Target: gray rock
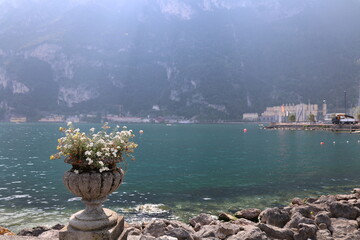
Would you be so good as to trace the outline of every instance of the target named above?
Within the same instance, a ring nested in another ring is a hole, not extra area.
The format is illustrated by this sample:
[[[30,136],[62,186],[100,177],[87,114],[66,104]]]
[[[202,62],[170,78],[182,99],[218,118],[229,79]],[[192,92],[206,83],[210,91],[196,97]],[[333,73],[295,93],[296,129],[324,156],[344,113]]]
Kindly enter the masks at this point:
[[[360,209],[351,205],[346,203],[334,202],[329,205],[329,210],[331,214],[332,217],[339,218],[345,218],[353,220],[357,218],[359,216],[360,210]]]
[[[275,207],[277,208],[268,208],[261,212],[259,216],[260,222],[263,223],[269,224],[278,227],[283,227],[290,219],[290,215],[288,211],[282,209]]]
[[[42,233],[38,236],[38,238],[43,239],[59,239],[59,231],[57,230],[51,229],[53,230],[46,231]]]
[[[164,236],[157,238],[157,240],[179,240],[175,237],[169,236]]]
[[[50,228],[43,226],[39,226],[35,227],[31,229],[24,229],[20,231],[17,235],[22,236],[38,236],[44,232],[50,230]]]
[[[188,225],[182,222],[175,220],[164,220],[164,222],[169,226],[167,226],[167,230],[168,230],[170,226],[174,228],[179,228],[183,229],[188,232],[192,234],[193,232],[194,234],[194,231],[191,226]]]
[[[328,228],[328,227],[325,223],[322,223],[318,224],[318,229],[323,230],[327,230]]]
[[[233,235],[237,234],[239,231],[243,229],[242,227],[236,224],[230,223],[220,223],[219,228],[216,230],[215,237],[222,239],[225,239],[230,236]]]
[[[294,234],[291,230],[287,229],[283,229],[278,227],[265,224],[261,223],[259,223],[258,226],[262,231],[266,233],[267,236],[271,238],[280,239],[293,240],[294,238]]]
[[[304,203],[304,201],[302,199],[298,198],[293,198],[291,202],[291,204],[296,205],[303,205]]]
[[[261,210],[256,208],[247,208],[249,209],[244,209],[239,211],[235,213],[235,217],[240,218],[244,218],[253,221],[258,221],[258,218],[261,212]]]
[[[195,227],[197,224],[201,226],[208,225],[209,225],[215,220],[214,217],[208,214],[201,214],[189,220],[189,224],[193,227]]]
[[[324,211],[323,212],[319,212],[315,217],[315,221],[316,225],[320,226],[320,224],[325,224],[327,228],[331,227],[331,220],[329,216],[329,213]]]
[[[356,193],[360,194],[360,188],[354,188],[352,191],[352,193]]]
[[[248,220],[244,218],[240,218],[232,222],[233,223],[241,226],[245,226],[250,225],[254,226],[257,224],[252,221]]]
[[[306,199],[305,197],[304,202],[310,204],[315,202],[319,199],[311,197],[310,197],[307,198]]]
[[[317,204],[313,204],[309,205],[304,205],[293,207],[291,210],[291,214],[293,215],[297,212],[301,214],[303,216],[307,218],[314,219],[315,216],[318,212],[326,210],[325,209],[326,204],[321,205]]]
[[[321,197],[317,199],[314,203],[324,203],[329,204],[336,201],[336,197],[333,195],[322,195]]]
[[[265,233],[261,231],[258,227],[252,226],[246,226],[243,231],[240,231],[235,235],[228,237],[227,240],[266,240],[268,239]]]
[[[165,233],[168,236],[174,237],[179,240],[192,240],[194,239],[192,235],[193,234],[193,230],[192,232],[185,230],[187,229],[181,228],[176,228],[170,225],[169,225]]]
[[[358,196],[358,194],[354,194],[356,193],[352,194],[348,194],[346,195],[344,194],[340,195],[339,193],[339,195],[335,195],[337,201],[344,200],[356,199]]]
[[[316,234],[316,239],[319,240],[334,240],[334,238],[332,238],[331,233],[329,230],[318,230]]]
[[[313,239],[316,237],[316,233],[317,229],[315,225],[311,224],[307,224],[301,223],[299,225],[299,232],[295,234],[294,235],[294,240],[302,240]]]
[[[348,234],[343,238],[340,240],[359,240],[360,238],[360,231],[358,230],[357,230],[353,232]]]
[[[60,230],[64,228],[66,226],[62,224],[57,224],[53,226],[52,225],[51,229],[56,230]]]
[[[141,234],[140,230],[134,227],[128,227],[130,228],[125,228],[121,234],[119,238],[119,240],[126,240],[129,235],[136,236],[137,234],[137,236],[141,235]]]
[[[206,238],[214,238],[216,237],[216,233],[219,227],[218,225],[204,225],[199,231],[194,234],[194,239],[196,240],[200,240]]]
[[[226,222],[233,221],[237,220],[237,218],[233,216],[232,215],[227,213],[221,212],[218,217],[218,220],[224,221]]]
[[[353,220],[350,220],[342,218],[331,218],[331,224],[333,228],[333,236],[335,239],[339,238],[344,237],[348,234],[354,233],[358,229],[358,225],[357,221]]]
[[[145,228],[143,232],[146,235],[150,235],[154,237],[159,237],[165,235],[166,227],[167,227],[163,220],[157,220],[150,222]]]
[[[158,239],[152,236],[146,235],[141,235],[140,238],[140,240],[155,240]]]
[[[304,217],[301,213],[297,212],[296,212],[291,216],[291,220],[285,224],[287,225],[283,226],[286,228],[298,228],[298,226],[300,223],[313,224],[314,224],[314,220],[313,220],[309,218]]]

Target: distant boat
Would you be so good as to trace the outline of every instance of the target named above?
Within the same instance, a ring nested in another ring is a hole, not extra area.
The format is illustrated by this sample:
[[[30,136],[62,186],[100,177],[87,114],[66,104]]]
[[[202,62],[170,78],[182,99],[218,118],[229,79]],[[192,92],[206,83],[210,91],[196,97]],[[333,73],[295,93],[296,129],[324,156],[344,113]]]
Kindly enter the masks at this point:
[[[167,126],[171,126],[173,125],[169,123],[167,124],[165,125]]]

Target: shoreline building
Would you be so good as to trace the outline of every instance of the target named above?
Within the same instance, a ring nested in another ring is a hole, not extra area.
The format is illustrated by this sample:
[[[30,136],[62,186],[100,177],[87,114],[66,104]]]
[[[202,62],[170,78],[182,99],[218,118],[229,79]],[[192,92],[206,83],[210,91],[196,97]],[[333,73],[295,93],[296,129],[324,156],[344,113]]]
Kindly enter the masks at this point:
[[[281,123],[286,122],[290,122],[289,117],[293,115],[295,118],[295,122],[309,122],[312,114],[314,116],[313,120],[317,122],[317,119],[322,118],[326,113],[326,103],[323,104],[323,107],[320,111],[317,104],[307,104],[301,103],[296,105],[294,104],[288,104],[280,106],[267,107],[265,111],[260,115],[260,121],[265,122],[277,122]]]
[[[257,121],[259,120],[259,116],[258,113],[244,113],[243,116],[243,121]]]

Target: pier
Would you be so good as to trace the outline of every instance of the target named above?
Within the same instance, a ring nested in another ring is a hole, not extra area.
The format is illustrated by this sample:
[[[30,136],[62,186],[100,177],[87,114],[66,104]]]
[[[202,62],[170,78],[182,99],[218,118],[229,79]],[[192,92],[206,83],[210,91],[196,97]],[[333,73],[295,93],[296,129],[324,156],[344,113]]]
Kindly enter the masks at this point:
[[[315,123],[271,123],[270,125],[266,126],[264,126],[264,129],[272,129],[293,130],[297,130],[316,131],[329,131],[339,133],[360,133],[360,124],[335,124]]]

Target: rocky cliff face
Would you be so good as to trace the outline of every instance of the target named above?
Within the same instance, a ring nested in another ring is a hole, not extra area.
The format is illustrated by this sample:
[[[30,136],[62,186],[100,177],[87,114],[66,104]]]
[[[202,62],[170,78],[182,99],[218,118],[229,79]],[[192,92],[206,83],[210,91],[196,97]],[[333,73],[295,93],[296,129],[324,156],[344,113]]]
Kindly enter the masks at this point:
[[[304,1],[266,0],[257,1],[199,0],[116,1],[70,0],[65,1],[25,0],[1,0],[0,5],[0,103],[16,113],[40,112],[103,111],[118,113],[120,104],[123,112],[144,116],[149,114],[172,115],[210,119],[237,119],[244,112],[262,111],[266,106],[285,103],[296,103],[309,100],[320,103],[326,99],[331,108],[339,105],[344,90],[348,90],[349,102],[357,103],[360,68],[358,62],[360,58],[360,34],[355,23],[359,22],[360,1],[351,0],[344,3],[338,0]],[[151,108],[158,104],[160,111],[155,112]]]

